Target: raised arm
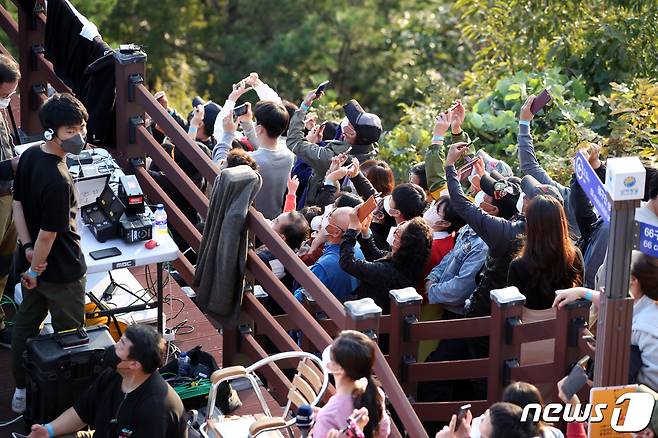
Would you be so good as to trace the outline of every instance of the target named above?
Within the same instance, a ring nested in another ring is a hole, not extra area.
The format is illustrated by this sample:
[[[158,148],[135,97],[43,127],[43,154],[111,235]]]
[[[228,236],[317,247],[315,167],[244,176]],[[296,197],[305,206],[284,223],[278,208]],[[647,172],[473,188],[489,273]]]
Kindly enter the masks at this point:
[[[306,140],[304,134],[304,122],[307,113],[310,106],[315,98],[314,91],[311,91],[305,98],[300,107],[294,114],[291,120],[286,140],[287,147],[298,157],[310,165],[318,173],[323,174],[329,168],[333,155],[332,151],[325,147],[321,147],[317,144],[311,143]]]
[[[449,193],[451,200],[451,204],[455,210],[473,229],[492,250],[508,243],[508,228],[512,226],[508,220],[501,218],[492,216],[486,213],[481,209],[470,202],[466,197],[459,182],[454,164],[461,155],[465,148],[465,144],[459,143],[451,146],[446,158],[446,174]]]
[[[530,131],[530,125],[534,116],[530,109],[535,97],[534,95],[529,95],[520,111],[519,120],[518,147],[518,155],[521,169],[524,174],[532,176],[541,183],[551,185],[560,188],[564,188],[563,186],[552,179],[539,163],[535,154],[532,135]]]
[[[228,115],[232,113],[237,101],[243,94],[252,89],[247,85],[245,81],[243,81],[233,85],[233,89],[222,107],[215,120],[214,128],[213,132],[216,139],[221,139],[224,130],[223,125],[223,121]]]
[[[446,182],[444,164],[446,155],[445,148],[447,144],[468,141],[468,135],[460,128],[465,116],[465,110],[460,101],[458,101],[448,112],[442,113],[435,119],[435,124],[433,132],[432,143],[428,149],[425,156],[425,169],[428,186],[431,195],[435,200],[439,198],[441,193],[446,187]],[[452,134],[449,143],[445,142],[445,137],[449,127]]]
[[[232,114],[228,114],[222,121],[222,136],[218,137],[218,141],[212,152],[212,159],[214,162],[219,164],[223,160],[225,160],[232,146],[232,142],[235,136],[236,125]]]

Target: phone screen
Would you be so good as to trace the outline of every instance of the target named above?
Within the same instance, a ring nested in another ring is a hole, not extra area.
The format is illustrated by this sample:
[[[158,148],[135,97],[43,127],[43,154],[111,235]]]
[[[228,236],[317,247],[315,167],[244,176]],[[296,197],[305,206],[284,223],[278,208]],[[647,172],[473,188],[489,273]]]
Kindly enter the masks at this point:
[[[236,117],[239,116],[243,115],[247,112],[247,108],[246,104],[242,104],[241,106],[235,107],[233,112]]]

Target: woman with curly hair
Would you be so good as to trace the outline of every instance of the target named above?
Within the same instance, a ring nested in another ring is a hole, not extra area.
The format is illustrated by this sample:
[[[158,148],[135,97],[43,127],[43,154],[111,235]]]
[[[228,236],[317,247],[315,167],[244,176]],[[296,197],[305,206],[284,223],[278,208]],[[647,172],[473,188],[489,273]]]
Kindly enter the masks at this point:
[[[353,209],[350,218],[350,223],[348,229],[344,234],[340,250],[340,266],[344,271],[360,280],[360,285],[358,291],[358,298],[371,297],[382,310],[382,314],[390,313],[389,290],[407,287],[415,287],[422,278],[424,269],[429,259],[432,241],[432,234],[430,226],[423,218],[417,217],[401,224],[395,232],[390,252],[379,250],[372,240],[369,225],[371,218],[361,223],[357,215],[359,205]],[[359,243],[366,260],[359,260],[354,257],[354,248],[360,233]]]

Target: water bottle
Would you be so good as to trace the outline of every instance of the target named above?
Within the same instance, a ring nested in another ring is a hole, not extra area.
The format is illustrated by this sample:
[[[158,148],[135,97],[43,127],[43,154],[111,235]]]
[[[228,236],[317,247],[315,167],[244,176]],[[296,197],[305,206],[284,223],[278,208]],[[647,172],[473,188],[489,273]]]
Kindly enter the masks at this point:
[[[156,210],[154,216],[155,225],[154,226],[154,239],[159,240],[168,235],[167,220],[167,215],[163,204],[157,204]]]
[[[182,377],[187,377],[189,376],[191,367],[190,358],[188,357],[186,352],[181,352],[177,362],[178,362],[178,375]]]

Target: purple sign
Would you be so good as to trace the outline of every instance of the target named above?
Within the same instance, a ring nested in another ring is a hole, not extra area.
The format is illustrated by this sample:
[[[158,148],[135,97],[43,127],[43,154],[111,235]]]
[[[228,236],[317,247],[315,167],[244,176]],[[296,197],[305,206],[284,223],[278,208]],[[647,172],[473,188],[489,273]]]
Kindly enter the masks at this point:
[[[658,257],[658,227],[641,222],[638,222],[640,226],[639,244],[639,248],[642,252],[646,254],[654,257]]]
[[[610,223],[611,206],[606,188],[597,175],[582,152],[577,152],[574,164],[577,180],[598,213],[606,222]]]

